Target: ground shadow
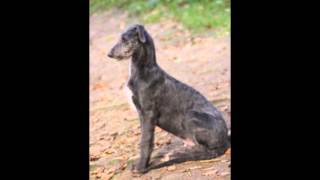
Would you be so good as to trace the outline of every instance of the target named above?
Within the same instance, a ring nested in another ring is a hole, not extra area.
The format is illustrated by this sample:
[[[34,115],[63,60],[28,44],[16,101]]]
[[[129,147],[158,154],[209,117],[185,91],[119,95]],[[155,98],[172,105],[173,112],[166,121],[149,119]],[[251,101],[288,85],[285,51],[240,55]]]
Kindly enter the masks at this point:
[[[177,144],[174,144],[163,147],[160,151],[157,152],[155,156],[152,157],[150,164],[148,168],[148,171],[152,170],[157,169],[175,164],[183,163],[188,161],[207,160],[211,159],[216,158],[224,154],[224,152],[210,152],[200,147],[190,148],[186,147],[182,147]],[[163,159],[167,156],[169,156],[168,160],[163,162]]]

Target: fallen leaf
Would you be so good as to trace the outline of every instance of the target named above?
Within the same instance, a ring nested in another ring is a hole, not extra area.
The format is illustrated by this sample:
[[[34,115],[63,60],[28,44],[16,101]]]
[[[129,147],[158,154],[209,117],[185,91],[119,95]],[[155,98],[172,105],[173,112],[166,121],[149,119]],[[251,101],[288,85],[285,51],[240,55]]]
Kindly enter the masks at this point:
[[[129,143],[136,142],[137,141],[137,137],[133,136],[127,138],[127,142],[131,142]]]
[[[104,171],[104,168],[97,168],[97,169],[89,173],[92,175],[97,177],[97,176],[101,177],[101,173],[105,172]]]
[[[201,160],[200,162],[204,163],[217,162],[221,160],[222,159],[212,159],[210,160]]]
[[[128,144],[127,139],[123,139],[118,142],[120,144]]]
[[[170,155],[172,154],[168,153],[166,154],[165,155],[162,159],[160,159],[161,162],[165,162],[170,160]]]
[[[175,57],[177,58],[174,58],[174,62],[177,63],[181,63],[182,61],[179,57]]]
[[[157,133],[158,133],[162,131],[162,129],[157,127],[155,129],[156,134]]]
[[[210,170],[215,169],[214,165],[213,167],[210,167],[202,170],[206,171]]]
[[[170,166],[166,169],[169,171],[171,171],[176,170],[176,166],[174,165]]]
[[[122,158],[122,160],[126,161],[130,158],[126,155],[123,155]]]
[[[224,153],[227,154],[231,154],[231,148],[230,148]]]
[[[140,156],[138,155],[134,155],[136,156],[132,156],[127,160],[130,161],[136,159]]]
[[[99,173],[95,171],[94,172],[90,172],[91,175],[97,175]]]
[[[167,145],[171,144],[171,139],[169,139],[165,141],[166,146]]]
[[[111,149],[106,150],[104,153],[107,154],[113,154],[115,152]]]
[[[202,168],[201,166],[196,166],[189,168],[189,170],[192,170]]]
[[[103,83],[98,83],[96,84],[92,87],[92,91],[93,90],[101,89],[107,87],[107,84]]]
[[[102,174],[100,178],[103,180],[109,180],[115,175],[115,171],[110,171],[112,172],[109,172]]]
[[[171,139],[160,139],[158,140],[154,143],[158,146],[166,145],[171,144]]]
[[[90,161],[96,161],[101,158],[98,156],[90,156]]]
[[[218,172],[219,171],[215,169],[215,170],[208,171],[202,174],[202,175],[207,176],[213,176],[217,174]]]
[[[170,133],[166,132],[165,131],[164,136],[168,136],[169,134]]]
[[[143,174],[133,171],[132,172],[132,177],[141,177]]]
[[[230,161],[227,159],[221,160],[222,163],[225,163]]]
[[[230,174],[230,172],[223,172],[219,175],[222,176],[226,176]]]
[[[127,166],[127,163],[123,163],[120,168],[120,170],[125,170]]]
[[[158,146],[162,145],[164,143],[160,140],[156,140],[155,144]]]
[[[96,178],[101,178],[103,176],[100,174],[95,175]]]
[[[163,173],[161,174],[166,173],[166,169],[165,168],[161,168],[160,171],[160,173]]]
[[[110,134],[112,142],[114,140],[115,140],[118,135],[118,133],[116,132],[111,134]]]
[[[115,172],[116,168],[114,167],[111,168],[106,171],[107,174],[111,174]]]

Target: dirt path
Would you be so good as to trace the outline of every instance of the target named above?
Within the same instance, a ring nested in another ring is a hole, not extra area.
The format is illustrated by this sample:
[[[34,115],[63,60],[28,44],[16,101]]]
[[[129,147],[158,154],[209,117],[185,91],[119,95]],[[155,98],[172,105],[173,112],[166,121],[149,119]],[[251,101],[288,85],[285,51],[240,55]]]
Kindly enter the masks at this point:
[[[140,177],[132,177],[129,167],[138,156],[138,146],[140,135],[139,123],[137,113],[130,107],[123,89],[128,77],[128,61],[117,62],[106,57],[106,53],[116,41],[120,32],[129,24],[136,21],[129,18],[123,13],[113,11],[98,15],[90,16],[90,179],[159,179],[163,180],[176,179],[230,179],[230,151],[221,157],[210,161],[193,161],[153,170]],[[201,36],[193,36],[176,22],[167,21],[145,26],[154,39],[157,53],[157,60],[160,66],[176,78],[193,86],[202,93],[218,107],[225,115],[228,125],[230,125],[230,37],[216,38]],[[155,152],[170,147],[181,146],[182,142],[178,139],[160,129],[156,129],[155,142]]]

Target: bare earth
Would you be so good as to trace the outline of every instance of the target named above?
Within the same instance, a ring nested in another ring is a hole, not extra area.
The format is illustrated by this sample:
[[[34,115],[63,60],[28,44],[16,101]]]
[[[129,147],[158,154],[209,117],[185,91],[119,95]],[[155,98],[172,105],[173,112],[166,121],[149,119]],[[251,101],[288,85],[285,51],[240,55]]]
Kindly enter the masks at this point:
[[[125,92],[125,84],[128,78],[128,61],[117,61],[107,58],[106,53],[115,43],[120,33],[127,25],[136,21],[125,14],[117,11],[111,11],[90,17],[90,179],[149,179],[172,180],[176,179],[185,180],[215,179],[230,180],[230,149],[222,156],[213,160],[187,162],[153,170],[139,177],[133,177],[130,171],[131,164],[138,158],[139,150],[140,129],[137,114],[128,102]],[[164,70],[181,81],[191,85],[203,94],[219,109],[224,113],[228,126],[230,126],[230,36],[215,38],[211,36],[201,35],[194,36],[177,23],[172,21],[162,21],[162,22],[145,26],[155,42],[158,63]],[[157,128],[155,136],[155,148],[153,156],[160,151],[169,151],[176,148],[181,148],[183,144],[181,140]],[[161,159],[165,161],[170,160],[170,155]]]

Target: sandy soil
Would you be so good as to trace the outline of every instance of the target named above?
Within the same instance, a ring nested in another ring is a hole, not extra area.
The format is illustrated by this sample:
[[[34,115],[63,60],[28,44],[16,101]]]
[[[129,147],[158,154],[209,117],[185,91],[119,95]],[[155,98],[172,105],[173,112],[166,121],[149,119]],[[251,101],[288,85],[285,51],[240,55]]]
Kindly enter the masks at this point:
[[[125,84],[128,78],[128,61],[118,62],[108,58],[106,54],[116,41],[120,32],[125,29],[128,24],[136,22],[135,18],[130,18],[124,13],[116,11],[110,11],[97,15],[91,15],[90,20],[90,179],[159,179],[163,180],[178,179],[221,179],[225,180],[230,179],[230,149],[222,157],[206,161],[193,161],[153,170],[140,177],[133,177],[130,171],[130,167],[133,161],[138,158],[140,133],[140,129],[137,114],[128,102],[125,92]],[[166,71],[178,79],[194,87],[207,97],[214,105],[224,113],[228,126],[230,126],[230,36],[215,38],[208,32],[201,35],[193,35],[177,23],[169,20],[154,24],[145,25],[146,29],[150,32],[155,42],[158,63]],[[158,151],[175,148],[182,146],[182,141],[175,137],[157,128],[155,138],[155,149],[153,155]]]

